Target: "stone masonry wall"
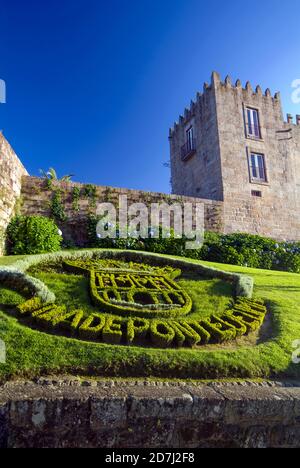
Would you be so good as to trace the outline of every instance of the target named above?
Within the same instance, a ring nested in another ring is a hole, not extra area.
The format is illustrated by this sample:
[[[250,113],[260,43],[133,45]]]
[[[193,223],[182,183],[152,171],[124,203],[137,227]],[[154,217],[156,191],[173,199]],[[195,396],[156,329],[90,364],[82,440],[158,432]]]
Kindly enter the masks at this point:
[[[300,192],[299,180],[300,176],[300,126],[284,122],[279,92],[273,97],[268,89],[264,94],[259,86],[254,90],[249,82],[243,89],[239,81],[233,86],[229,77],[224,84],[217,74],[213,74],[213,86],[215,90],[217,106],[217,115],[221,154],[222,175],[224,194],[225,232],[245,232],[267,236],[281,240],[300,240],[300,214],[299,210]],[[267,177],[266,182],[254,182],[250,177],[248,159],[252,152],[264,155]],[[245,109],[250,107],[259,111],[261,139],[248,136],[246,129],[246,114]],[[259,197],[251,195],[253,191],[261,193]]]
[[[28,173],[18,158],[14,151],[1,132],[0,134],[0,255],[3,254],[4,248],[4,239],[3,234],[14,212],[16,203],[20,195],[21,189],[21,178]]]
[[[197,98],[170,131],[171,164],[173,192],[188,196],[195,196],[224,201],[224,233],[243,232],[272,237],[279,240],[300,240],[300,214],[299,210],[300,194],[300,117],[297,115],[297,126],[289,115],[286,123],[283,117],[280,94],[271,95],[269,88],[263,93],[259,85],[254,90],[248,81],[244,89],[239,79],[234,85],[229,76],[223,82],[218,73],[214,72],[210,84],[205,84],[203,94],[198,93]],[[250,176],[249,158],[252,153],[262,154],[265,161],[267,181],[252,180]],[[192,126],[194,130],[195,140],[195,150],[187,160],[181,161],[181,148],[187,140],[186,130]],[[259,118],[260,136],[249,135],[247,128],[247,107],[258,111]]]
[[[95,204],[91,203],[91,199],[84,197],[85,185],[76,183],[53,182],[51,190],[46,185],[45,180],[38,178],[28,176],[23,178],[21,196],[21,213],[27,215],[37,215],[52,216],[51,207],[51,201],[56,190],[59,189],[62,195],[62,206],[64,207],[67,218],[66,222],[57,222],[63,232],[65,239],[72,241],[77,245],[83,247],[87,245],[87,220],[89,215],[96,213],[96,209]],[[205,229],[213,231],[222,231],[223,227],[223,203],[211,200],[203,200],[196,198],[186,197],[134,190],[101,186],[96,186],[96,202],[112,202],[117,209],[120,194],[128,196],[128,205],[135,203],[144,203],[148,206],[152,203],[170,202],[189,203],[203,203],[205,211]],[[72,195],[74,187],[79,187],[81,194],[78,207],[74,208]]]
[[[190,109],[185,109],[184,115],[180,116],[179,120],[170,131],[169,137],[171,156],[172,193],[182,195],[215,200],[223,200],[223,192],[220,155],[220,145],[219,141],[215,90],[207,84],[205,84],[203,94],[198,93],[196,101],[191,103]],[[182,160],[181,148],[186,142],[186,130],[193,126],[195,147],[196,151],[188,160]]]
[[[187,451],[197,448],[298,448],[300,437],[300,387],[287,387],[264,383],[193,384],[144,381],[80,381],[76,378],[50,378],[40,378],[38,382],[8,383],[0,388],[0,448],[138,448],[183,448]]]

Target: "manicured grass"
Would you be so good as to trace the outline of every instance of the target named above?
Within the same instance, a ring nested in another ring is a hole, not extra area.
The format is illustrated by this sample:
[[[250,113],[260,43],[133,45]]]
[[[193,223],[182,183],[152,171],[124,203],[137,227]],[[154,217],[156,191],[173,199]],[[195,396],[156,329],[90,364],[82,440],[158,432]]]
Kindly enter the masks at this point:
[[[49,373],[72,373],[88,375],[119,376],[134,376],[206,379],[217,378],[239,378],[300,377],[300,365],[292,364],[293,341],[300,338],[300,275],[281,272],[249,269],[236,266],[205,263],[224,270],[253,276],[255,281],[254,298],[261,298],[268,302],[270,311],[268,318],[269,327],[263,330],[257,338],[257,342],[241,340],[233,344],[203,347],[196,349],[169,349],[165,350],[91,343],[43,333],[29,328],[12,315],[11,302],[17,303],[20,299],[19,295],[13,295],[5,289],[1,291],[0,302],[0,338],[5,341],[7,348],[7,364],[0,364],[0,381],[16,376],[31,376]],[[179,280],[184,287],[188,288],[194,302],[199,304],[192,313],[196,314],[198,306],[204,313],[211,314],[212,301],[221,308],[225,306],[228,299],[228,290],[215,280],[204,280],[195,285],[192,278]],[[71,293],[61,284],[57,286],[57,278],[51,278],[52,273],[43,273],[45,282],[50,286],[58,287],[61,300]],[[77,296],[72,300],[86,302],[84,279],[71,274],[72,286],[81,285]],[[1,258],[0,264],[12,264],[14,259],[10,258]]]
[[[5,257],[0,257],[0,266],[3,265],[7,266],[12,265],[18,261],[19,260],[23,259],[26,256],[3,256]]]

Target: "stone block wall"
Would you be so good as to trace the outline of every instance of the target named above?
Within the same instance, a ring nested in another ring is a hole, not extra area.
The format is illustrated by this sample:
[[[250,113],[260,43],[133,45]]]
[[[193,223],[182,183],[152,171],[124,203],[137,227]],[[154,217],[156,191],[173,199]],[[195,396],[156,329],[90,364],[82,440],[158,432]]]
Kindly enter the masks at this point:
[[[239,79],[234,85],[229,76],[223,82],[218,73],[213,72],[211,84],[205,84],[203,94],[198,94],[196,99],[170,131],[171,163],[173,192],[188,196],[190,195],[219,200],[224,202],[224,233],[244,232],[272,237],[279,240],[300,240],[300,214],[299,210],[300,194],[300,116],[295,125],[290,115],[285,123],[283,116],[280,94],[272,95],[269,88],[263,93],[259,85],[254,89],[248,81],[244,89]],[[250,167],[249,160],[251,153],[263,155],[265,161],[267,180],[253,180],[250,176]],[[186,132],[192,125],[196,139],[195,150],[187,160],[181,161],[181,148],[187,140]],[[247,108],[257,110],[259,117],[260,136],[249,135],[247,124]]]
[[[213,75],[213,85],[215,89],[221,157],[225,220],[224,232],[245,232],[267,236],[280,240],[300,240],[300,216],[299,211],[300,191],[299,186],[300,168],[299,163],[300,127],[284,122],[280,96],[277,92],[274,97],[268,89],[264,94],[258,85],[254,90],[249,82],[244,89],[239,81],[234,86],[229,78],[223,83],[217,73]],[[251,180],[248,158],[252,152],[264,155],[267,179],[264,183]],[[245,129],[247,108],[252,108],[258,110],[261,138],[250,137]],[[253,196],[256,191],[261,196]]]
[[[298,448],[300,432],[300,387],[271,386],[266,382],[260,385],[255,383],[198,385],[162,382],[142,381],[133,382],[90,381],[80,381],[75,378],[52,378],[40,378],[37,383],[7,383],[4,387],[0,387],[0,448],[152,448],[183,448],[187,451],[197,448]]]
[[[118,209],[120,195],[126,195],[128,200],[128,206],[134,203],[144,203],[148,206],[153,203],[172,203],[176,202],[181,203],[203,203],[205,212],[205,229],[212,231],[219,232],[223,230],[223,203],[217,201],[163,194],[164,193],[145,192],[137,190],[131,190],[123,188],[115,188],[103,186],[96,186],[96,194],[94,202],[88,197],[85,196],[86,185],[76,183],[54,182],[51,188],[47,187],[46,181],[39,178],[27,176],[23,178],[22,182],[21,201],[21,213],[25,215],[34,215],[52,216],[51,202],[56,190],[60,190],[61,194],[63,208],[64,208],[67,220],[64,222],[57,222],[64,234],[64,238],[75,243],[77,245],[83,247],[87,245],[87,220],[89,216],[96,213],[96,208],[95,203],[106,202],[111,202]],[[74,205],[73,193],[74,187],[79,188],[81,193],[77,208]]]
[[[205,83],[203,94],[198,93],[196,101],[191,103],[191,107],[185,110],[184,115],[180,116],[179,120],[170,131],[169,137],[171,154],[171,171],[172,193],[182,195],[215,200],[223,200],[223,192],[221,168],[220,153],[220,147],[218,131],[217,113],[215,91],[213,87]],[[182,148],[186,142],[186,131],[192,126],[193,128],[195,149],[195,153],[186,160],[182,160]]]
[[[2,255],[4,251],[4,232],[15,210],[17,201],[20,195],[21,189],[21,181],[23,176],[28,174],[26,170],[12,148],[4,137],[2,133],[0,133],[0,255]]]

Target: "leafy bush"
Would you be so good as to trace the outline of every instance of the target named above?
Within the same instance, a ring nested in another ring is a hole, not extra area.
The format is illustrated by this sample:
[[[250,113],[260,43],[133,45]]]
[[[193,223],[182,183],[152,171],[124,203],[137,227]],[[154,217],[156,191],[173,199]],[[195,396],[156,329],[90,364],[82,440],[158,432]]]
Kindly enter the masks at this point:
[[[279,243],[272,239],[260,236],[243,233],[230,234],[226,235],[212,232],[205,232],[204,242],[201,248],[193,250],[186,250],[187,237],[176,238],[172,229],[168,237],[164,237],[162,229],[159,229],[159,237],[157,237],[157,230],[149,227],[148,238],[136,237],[136,233],[133,234],[128,233],[128,239],[123,239],[119,237],[118,226],[116,229],[116,239],[97,237],[96,228],[99,219],[95,216],[90,216],[88,224],[88,238],[90,247],[138,250],[156,253],[173,255],[215,262],[249,267],[253,268],[281,270],[300,273],[300,242]]]
[[[10,223],[7,229],[7,234],[6,236],[9,253],[14,255],[39,254],[58,251],[60,249],[62,238],[54,221],[46,217],[40,216],[16,216]]]
[[[272,239],[260,236],[240,233],[227,235],[206,233],[205,241],[198,258],[201,259],[221,263],[233,264],[253,268],[281,270],[300,273],[300,242],[283,242],[279,243]]]

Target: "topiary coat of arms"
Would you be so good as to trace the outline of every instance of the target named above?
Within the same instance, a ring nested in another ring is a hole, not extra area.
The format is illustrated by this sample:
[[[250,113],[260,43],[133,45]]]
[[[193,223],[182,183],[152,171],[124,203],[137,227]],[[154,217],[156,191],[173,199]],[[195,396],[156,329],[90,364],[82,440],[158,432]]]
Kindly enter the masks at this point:
[[[153,267],[149,265],[133,263],[133,262],[125,264],[119,261],[106,260],[101,262],[85,261],[73,262],[69,261],[64,263],[65,268],[69,271],[78,273],[82,273],[89,277],[91,298],[94,304],[101,307],[101,309],[113,314],[120,315],[146,317],[150,318],[155,316],[168,317],[187,314],[191,311],[192,305],[192,301],[188,294],[175,282],[175,278],[181,275],[181,270],[170,267]]]

